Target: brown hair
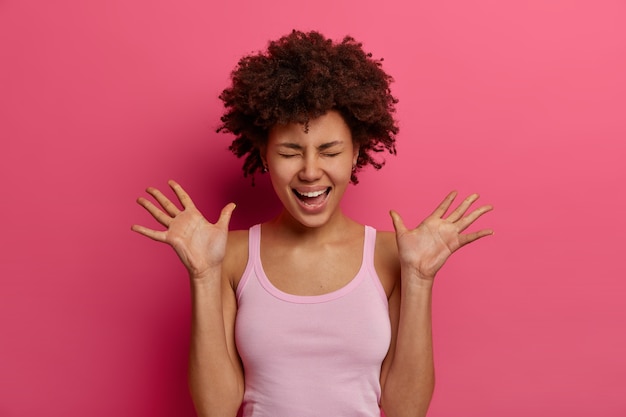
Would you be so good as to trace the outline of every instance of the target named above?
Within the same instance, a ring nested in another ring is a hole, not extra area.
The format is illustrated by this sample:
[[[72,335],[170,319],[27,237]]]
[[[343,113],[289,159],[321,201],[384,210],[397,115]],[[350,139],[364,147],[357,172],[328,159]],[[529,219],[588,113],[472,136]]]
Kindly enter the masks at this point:
[[[371,54],[363,52],[362,45],[348,35],[341,42],[335,43],[314,31],[306,33],[295,30],[290,34],[270,43],[266,51],[242,57],[231,75],[232,84],[219,95],[226,109],[217,132],[233,133],[236,137],[229,148],[238,157],[245,157],[243,168],[245,177],[262,170],[263,165],[259,149],[267,142],[268,132],[275,124],[301,123],[305,124],[332,109],[340,113],[350,128],[353,140],[360,151],[358,159],[351,181],[357,184],[356,171],[369,164],[379,170],[385,162],[373,159],[373,154],[387,150],[391,154],[395,154],[395,136],[399,131],[393,116],[397,99],[391,95],[389,85],[393,79],[381,69],[382,61],[373,59]]]

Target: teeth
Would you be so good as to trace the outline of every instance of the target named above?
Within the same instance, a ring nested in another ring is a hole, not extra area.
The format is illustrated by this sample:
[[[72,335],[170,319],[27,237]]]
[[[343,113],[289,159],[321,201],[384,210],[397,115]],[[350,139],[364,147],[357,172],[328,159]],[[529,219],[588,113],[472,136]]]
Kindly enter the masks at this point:
[[[319,196],[325,193],[327,191],[325,190],[319,190],[321,191],[311,192],[307,192],[303,193],[299,192],[297,193],[303,196],[311,198]]]

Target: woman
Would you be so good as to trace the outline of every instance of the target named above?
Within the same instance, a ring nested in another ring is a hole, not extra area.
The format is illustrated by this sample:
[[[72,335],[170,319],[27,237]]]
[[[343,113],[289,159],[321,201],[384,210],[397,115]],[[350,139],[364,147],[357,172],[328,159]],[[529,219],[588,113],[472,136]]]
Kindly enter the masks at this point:
[[[425,416],[434,388],[434,374],[431,329],[431,300],[434,277],[448,257],[461,246],[493,233],[488,229],[463,235],[463,231],[492,207],[469,208],[479,195],[470,195],[447,215],[456,194],[451,193],[416,229],[407,229],[398,213],[391,211],[395,232],[378,232],[347,217],[339,205],[348,184],[357,182],[357,171],[367,165],[382,167],[373,154],[384,150],[395,154],[396,123],[392,116],[396,100],[389,91],[390,76],[350,36],[336,44],[315,32],[295,32],[269,44],[268,50],[242,58],[232,75],[232,85],[219,96],[227,107],[219,130],[236,135],[230,148],[238,157],[245,157],[244,175],[267,172],[283,209],[275,218],[247,230],[227,231],[234,204],[226,205],[215,225],[203,218],[179,183],[169,183],[182,205],[182,210],[155,188],[147,188],[160,207],[141,197],[137,201],[167,230],[157,231],[134,224],[133,231],[172,246],[189,272],[193,303],[192,335],[189,370],[190,390],[199,416],[235,416],[240,409],[243,416],[299,417],[312,416],[380,416],[381,408],[388,417]]]

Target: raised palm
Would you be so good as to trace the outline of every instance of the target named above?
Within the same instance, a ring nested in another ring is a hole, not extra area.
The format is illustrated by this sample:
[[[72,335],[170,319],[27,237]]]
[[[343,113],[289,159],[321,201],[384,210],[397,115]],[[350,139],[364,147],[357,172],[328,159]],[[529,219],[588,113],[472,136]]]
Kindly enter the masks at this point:
[[[446,261],[450,255],[463,246],[485,236],[493,233],[492,229],[484,229],[476,232],[465,234],[461,233],[482,215],[492,209],[490,205],[483,206],[466,214],[470,206],[480,197],[476,193],[468,197],[454,210],[446,217],[445,215],[455,199],[457,192],[452,192],[444,200],[427,218],[414,229],[406,228],[399,214],[393,210],[391,213],[395,229],[400,261],[403,268],[407,268],[421,278],[426,279],[433,279],[436,274]]]
[[[229,221],[235,206],[232,202],[224,207],[217,222],[213,224],[206,220],[196,207],[191,199],[181,186],[172,180],[169,183],[183,207],[182,211],[158,190],[154,188],[147,188],[147,192],[154,197],[161,207],[158,207],[148,200],[140,197],[137,201],[161,224],[167,228],[163,232],[137,225],[132,225],[132,230],[157,241],[166,243],[172,246],[192,277],[201,275],[209,269],[220,265],[225,255]]]

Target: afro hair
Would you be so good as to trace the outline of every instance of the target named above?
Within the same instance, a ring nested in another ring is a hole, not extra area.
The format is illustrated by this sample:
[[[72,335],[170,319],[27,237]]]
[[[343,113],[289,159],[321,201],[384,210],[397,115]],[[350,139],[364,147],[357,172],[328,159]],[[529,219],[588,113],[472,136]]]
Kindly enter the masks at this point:
[[[270,43],[266,51],[243,57],[231,74],[232,85],[224,90],[219,97],[223,102],[225,109],[218,132],[232,133],[236,136],[229,148],[238,158],[245,157],[243,168],[244,176],[252,175],[263,168],[260,150],[266,144],[269,130],[276,124],[300,123],[307,127],[309,121],[322,115],[331,110],[336,110],[341,114],[351,131],[353,141],[360,151],[351,181],[357,184],[356,172],[368,164],[379,170],[385,162],[374,159],[373,154],[385,151],[395,155],[395,135],[399,132],[394,116],[397,100],[391,93],[389,85],[394,80],[382,70],[382,59],[374,60],[371,54],[363,51],[361,44],[348,35],[340,42],[335,42],[314,31],[306,33],[295,30],[290,34]]]

